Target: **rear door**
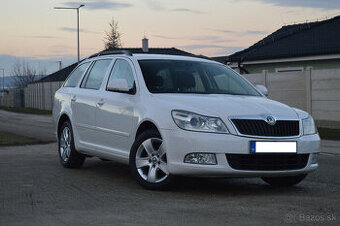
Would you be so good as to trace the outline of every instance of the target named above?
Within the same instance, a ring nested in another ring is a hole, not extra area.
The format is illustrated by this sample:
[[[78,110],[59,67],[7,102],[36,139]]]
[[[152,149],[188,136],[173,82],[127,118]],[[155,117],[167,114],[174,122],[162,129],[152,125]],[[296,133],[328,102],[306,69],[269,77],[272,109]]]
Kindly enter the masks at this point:
[[[95,144],[96,140],[95,115],[95,111],[97,106],[98,100],[99,90],[101,86],[107,71],[113,59],[101,59],[93,62],[87,73],[84,78],[77,93],[72,98],[72,108],[75,121],[75,125],[77,129],[78,133],[79,139],[80,144],[89,147]]]
[[[82,78],[90,65],[91,62],[87,62],[80,64],[68,77],[63,86],[62,89],[61,95],[65,96],[62,99],[66,101],[66,103],[69,103],[71,108],[71,112],[69,112],[71,117],[71,121],[73,126],[73,131],[77,142],[79,137],[77,127],[75,126],[77,121],[79,120],[77,114],[75,114],[75,110],[74,105],[77,95],[79,91],[79,83],[81,82]]]

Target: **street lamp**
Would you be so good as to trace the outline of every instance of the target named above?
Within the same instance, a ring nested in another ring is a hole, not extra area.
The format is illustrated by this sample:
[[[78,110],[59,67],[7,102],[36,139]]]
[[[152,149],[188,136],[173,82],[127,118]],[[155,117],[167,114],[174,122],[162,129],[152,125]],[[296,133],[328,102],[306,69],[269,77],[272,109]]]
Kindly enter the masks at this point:
[[[5,92],[5,88],[4,79],[4,68],[0,68],[1,71],[2,69],[2,73],[3,77],[2,75],[3,79],[2,78],[3,82],[2,80],[3,89],[3,94]]]
[[[77,10],[77,36],[78,52],[78,64],[80,60],[80,46],[79,42],[80,44],[79,37],[79,10],[80,8],[86,6],[83,4],[78,7],[54,7],[54,9],[60,9],[73,10]]]

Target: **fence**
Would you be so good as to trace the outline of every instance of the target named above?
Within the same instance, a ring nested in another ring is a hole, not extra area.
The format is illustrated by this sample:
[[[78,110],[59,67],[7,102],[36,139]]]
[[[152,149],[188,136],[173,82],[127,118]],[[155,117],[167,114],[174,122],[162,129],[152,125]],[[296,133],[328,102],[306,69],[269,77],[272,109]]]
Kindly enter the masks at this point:
[[[253,74],[246,74],[245,77],[254,84],[264,84],[268,89],[270,98],[304,110],[310,113],[316,120],[318,125],[330,128],[340,128],[340,69],[333,69],[317,70],[310,69],[300,72],[284,72]],[[11,106],[17,106],[21,104],[26,107],[51,110],[53,105],[53,97],[55,92],[62,84],[62,82],[53,82],[49,83],[39,83],[31,84],[22,91],[11,90],[8,94],[1,98],[0,105]],[[19,93],[24,91],[24,95]]]
[[[288,105],[302,109],[310,113],[314,118],[319,126],[331,128],[340,128],[340,69],[329,69],[317,70],[309,69],[301,72],[283,72],[269,73],[265,72],[260,74],[246,74],[245,77],[254,84],[261,84],[267,86],[269,93],[269,98],[288,104]]]
[[[64,82],[45,82],[43,83],[39,83],[29,84],[25,90],[25,107],[32,108],[34,108],[46,110],[52,110],[53,106],[54,95],[56,91],[60,88],[63,83]]]
[[[15,107],[21,107],[34,108],[46,110],[52,110],[53,104],[54,95],[56,91],[60,88],[63,82],[46,82],[44,83],[37,83],[29,84],[26,88],[22,89],[15,89],[11,90],[7,93],[3,94],[5,95],[0,98],[0,106]]]
[[[0,106],[19,107],[23,107],[24,105],[25,98],[24,95],[24,89],[13,89],[15,90],[10,90],[7,94],[7,92],[2,93],[2,95],[0,98]]]

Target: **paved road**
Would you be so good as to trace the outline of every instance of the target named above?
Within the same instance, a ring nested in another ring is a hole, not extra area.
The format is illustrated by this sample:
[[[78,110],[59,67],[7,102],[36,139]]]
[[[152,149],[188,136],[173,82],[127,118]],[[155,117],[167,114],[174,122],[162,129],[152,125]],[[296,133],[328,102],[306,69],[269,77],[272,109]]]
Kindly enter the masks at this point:
[[[114,162],[103,162],[96,158],[86,160],[84,167],[78,170],[63,169],[59,164],[56,151],[56,143],[51,144],[15,147],[1,147],[0,152],[0,225],[175,225],[295,225],[340,225],[340,155],[324,154],[320,156],[320,168],[299,185],[291,188],[273,188],[265,184],[259,179],[200,179],[182,178],[178,180],[178,185],[175,190],[162,192],[144,190],[137,184],[129,174],[128,167]]]
[[[25,136],[35,138],[43,142],[52,142],[56,140],[52,118],[50,115],[40,115],[30,114],[16,113],[0,110],[0,131],[10,132],[16,134]]]

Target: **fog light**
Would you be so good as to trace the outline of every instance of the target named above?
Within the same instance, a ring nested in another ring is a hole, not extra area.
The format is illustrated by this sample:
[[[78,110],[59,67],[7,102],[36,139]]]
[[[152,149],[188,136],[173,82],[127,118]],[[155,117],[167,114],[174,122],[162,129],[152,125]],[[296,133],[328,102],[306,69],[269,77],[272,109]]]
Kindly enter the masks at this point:
[[[209,153],[190,153],[185,156],[184,161],[186,163],[197,164],[212,165],[216,165],[217,163],[216,157],[215,154]]]
[[[319,153],[312,153],[311,156],[311,164],[317,164],[318,162],[318,157]]]

